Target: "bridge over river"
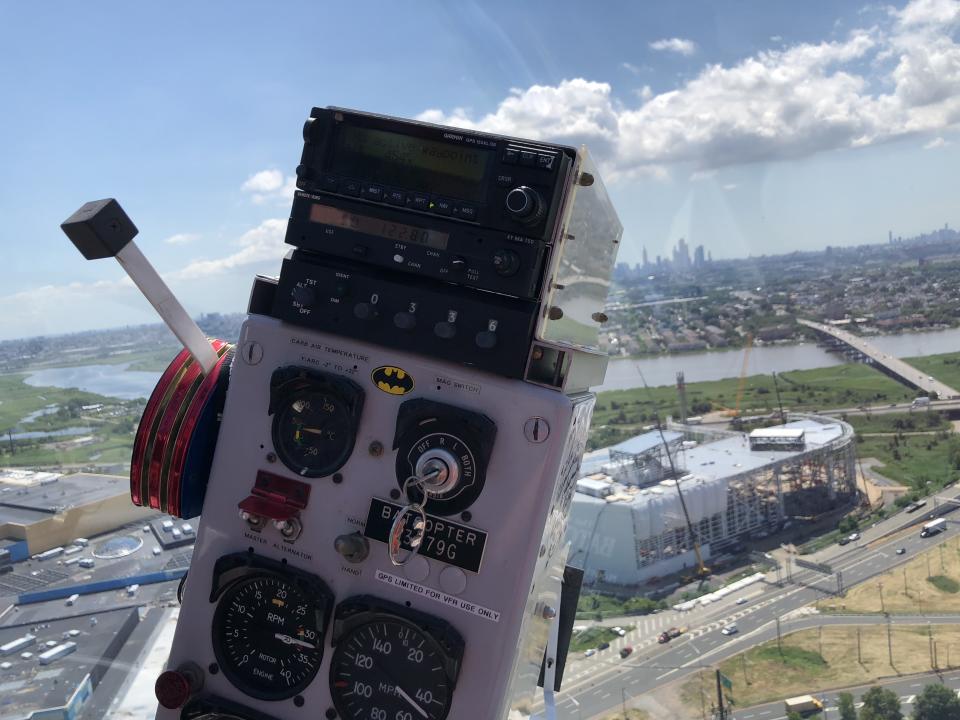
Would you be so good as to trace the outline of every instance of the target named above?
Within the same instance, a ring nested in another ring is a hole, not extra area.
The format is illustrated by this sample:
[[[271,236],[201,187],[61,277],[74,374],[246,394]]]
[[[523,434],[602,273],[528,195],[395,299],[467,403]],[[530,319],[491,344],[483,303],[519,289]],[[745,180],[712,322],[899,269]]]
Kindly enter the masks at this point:
[[[887,354],[868,343],[865,339],[847,331],[831,326],[798,318],[799,323],[806,326],[854,351],[886,373],[901,382],[926,393],[935,393],[938,398],[947,399],[960,397],[960,392],[924,373],[900,359]]]

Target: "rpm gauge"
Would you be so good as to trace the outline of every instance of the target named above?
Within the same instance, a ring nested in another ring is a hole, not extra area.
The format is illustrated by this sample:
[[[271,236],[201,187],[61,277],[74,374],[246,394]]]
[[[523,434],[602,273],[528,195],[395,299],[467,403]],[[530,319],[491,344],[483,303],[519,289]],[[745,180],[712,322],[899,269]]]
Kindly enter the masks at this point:
[[[271,396],[270,411],[273,415],[272,438],[277,457],[291,470],[303,477],[323,477],[333,473],[343,466],[352,452],[356,435],[356,429],[364,397],[362,389],[348,379],[295,367],[276,370],[271,381]]]
[[[449,674],[449,663],[446,653],[434,638],[415,624],[398,617],[380,615],[354,627],[340,639],[331,661],[330,688],[334,706],[342,718],[349,720],[442,720],[448,715],[454,683]]]
[[[330,607],[329,592],[320,581],[312,582],[303,576],[260,571],[245,576],[228,586],[220,598],[213,621],[213,646],[220,668],[233,685],[249,696],[265,700],[281,700],[298,694],[313,680],[319,668],[324,648],[324,630]]]

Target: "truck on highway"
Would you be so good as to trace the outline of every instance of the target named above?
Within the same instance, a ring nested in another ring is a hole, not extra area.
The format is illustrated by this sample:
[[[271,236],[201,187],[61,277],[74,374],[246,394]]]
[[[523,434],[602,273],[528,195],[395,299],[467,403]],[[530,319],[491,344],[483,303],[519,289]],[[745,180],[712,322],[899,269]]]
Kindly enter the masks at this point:
[[[938,518],[929,522],[925,523],[922,527],[920,534],[921,537],[928,537],[940,533],[946,529],[946,520],[943,518]]]
[[[914,399],[911,405],[913,407],[926,407],[930,405],[930,398],[926,396],[922,396]]]
[[[787,714],[794,712],[804,716],[823,711],[824,706],[822,702],[817,698],[811,695],[803,695],[785,699],[785,709]]]

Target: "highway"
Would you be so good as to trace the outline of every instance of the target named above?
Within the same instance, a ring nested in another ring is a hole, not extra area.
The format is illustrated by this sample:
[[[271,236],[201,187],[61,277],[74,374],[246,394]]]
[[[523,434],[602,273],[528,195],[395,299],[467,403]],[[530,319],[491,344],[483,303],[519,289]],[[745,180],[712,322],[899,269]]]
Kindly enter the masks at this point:
[[[839,328],[803,319],[798,319],[798,323],[837,340],[869,358],[876,364],[882,366],[889,372],[898,377],[907,384],[927,392],[935,392],[939,398],[955,398],[960,396],[960,392],[924,373],[903,361],[880,350],[861,337]]]
[[[572,658],[564,677],[563,690],[557,694],[558,717],[580,720],[619,708],[624,697],[635,697],[649,692],[661,684],[676,681],[748,648],[776,637],[776,619],[781,618],[781,633],[821,624],[856,622],[848,616],[805,616],[795,611],[819,599],[831,597],[837,588],[836,577],[793,568],[793,582],[778,588],[771,575],[746,605],[735,605],[732,597],[713,608],[707,606],[702,613],[673,623],[689,625],[689,632],[667,644],[658,645],[653,637],[631,638],[636,651],[624,661],[619,658],[615,646],[586,660]],[[844,586],[848,588],[900,564],[942,541],[960,534],[960,524],[948,516],[948,530],[927,540],[919,537],[919,526],[901,530],[905,523],[919,522],[923,516],[899,513],[864,532],[857,545],[833,546],[805,559],[828,563],[841,572]],[[730,636],[721,634],[721,628],[733,620],[737,623],[740,632]],[[894,622],[934,622],[932,617],[897,617]],[[941,496],[957,497],[956,487]],[[936,622],[952,622],[955,618],[941,617]],[[898,547],[906,548],[904,556],[895,554]],[[638,618],[629,618],[630,624],[638,625]],[[930,511],[934,505],[931,501],[924,510]],[[876,622],[878,616],[870,616],[869,621]],[[533,710],[540,710],[543,703],[538,703]]]
[[[921,692],[925,685],[940,682],[952,689],[960,696],[960,670],[941,673],[928,673],[891,679],[868,685],[856,686],[836,691],[816,694],[825,704],[824,720],[838,717],[838,696],[841,691],[851,693],[855,700],[855,706],[858,710],[862,705],[859,698],[873,685],[879,685],[896,693],[901,703],[901,711],[905,717],[911,716],[916,695]],[[729,717],[735,720],[786,720],[783,700],[758,706],[736,710]]]

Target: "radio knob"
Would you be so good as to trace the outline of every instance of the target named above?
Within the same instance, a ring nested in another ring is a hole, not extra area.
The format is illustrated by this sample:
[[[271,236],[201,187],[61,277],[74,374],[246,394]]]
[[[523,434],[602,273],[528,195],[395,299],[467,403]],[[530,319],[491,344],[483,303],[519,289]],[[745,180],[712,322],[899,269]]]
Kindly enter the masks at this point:
[[[525,224],[535,224],[542,218],[544,210],[542,198],[538,192],[527,186],[520,186],[511,190],[506,196],[506,209],[513,218]]]
[[[448,340],[454,338],[456,334],[456,324],[453,322],[446,321],[442,322],[437,322],[434,326],[434,334],[439,338]]]
[[[487,350],[495,347],[498,339],[496,332],[487,330],[476,333],[475,338],[475,343],[479,348]]]
[[[315,299],[315,292],[312,287],[298,284],[292,289],[291,294],[293,300],[300,305],[305,307],[311,305]]]
[[[508,277],[514,275],[518,270],[520,266],[520,259],[517,253],[508,249],[502,249],[497,251],[493,254],[492,261],[495,270],[497,274],[503,277]]]
[[[393,322],[394,326],[399,329],[408,331],[416,328],[416,317],[413,313],[407,312],[399,312],[394,315]]]
[[[377,318],[379,314],[375,305],[367,302],[362,302],[354,305],[353,313],[356,318],[360,320],[373,320]]]

